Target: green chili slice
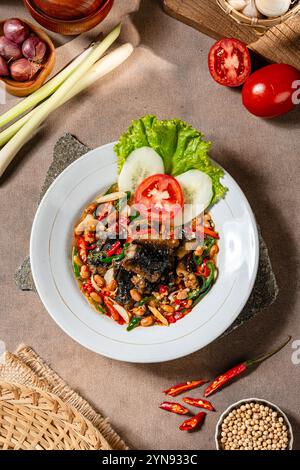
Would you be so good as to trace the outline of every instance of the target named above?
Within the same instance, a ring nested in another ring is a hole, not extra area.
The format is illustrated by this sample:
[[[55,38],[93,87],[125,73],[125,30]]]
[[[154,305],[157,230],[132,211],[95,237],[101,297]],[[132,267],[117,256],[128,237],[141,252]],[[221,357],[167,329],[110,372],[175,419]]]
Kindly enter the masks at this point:
[[[212,238],[214,237],[206,236],[205,239],[206,251],[209,252],[212,247],[216,242],[216,239]]]
[[[151,301],[153,297],[151,296],[147,296],[149,297],[144,297],[139,303],[140,307],[141,306],[150,301],[150,299]]]
[[[136,219],[140,216],[140,212],[139,211],[135,211],[137,212],[129,217],[130,222],[134,221]]]
[[[194,253],[193,255],[193,260],[197,266],[200,266],[202,264],[204,257],[204,255],[198,256],[197,257]]]
[[[200,289],[198,289],[193,291],[188,295],[188,299],[191,300],[195,299],[199,296],[201,292]]]
[[[206,263],[210,270],[210,272],[209,276],[205,279],[201,288],[194,291],[189,294],[188,299],[194,300],[193,305],[193,307],[203,298],[205,297],[212,287],[215,275],[216,268],[213,262],[209,261]]]
[[[119,261],[120,261],[125,258],[125,253],[124,249],[120,255],[117,255],[112,258],[114,259],[112,260]]]
[[[200,290],[200,294],[201,294],[207,290],[211,285],[213,283],[215,272],[215,266],[213,262],[209,261],[208,260],[207,265],[210,270],[209,276],[205,279],[202,286]]]
[[[111,194],[112,193],[116,191],[117,191],[117,183],[113,183],[107,190],[104,194],[105,195]]]
[[[75,276],[77,279],[81,277],[80,272],[80,268],[74,261],[74,257],[77,256],[78,256],[78,251],[76,247],[73,247],[72,254],[72,261],[73,269]]]
[[[201,293],[195,300],[192,305],[192,307],[193,307],[199,303],[207,294],[211,289],[212,287],[212,283],[207,289],[207,290]]]
[[[106,313],[105,309],[100,305],[94,302],[93,303],[94,305],[97,310],[104,314]]]
[[[113,262],[114,261],[121,261],[125,256],[125,250],[129,245],[129,243],[125,243],[123,247],[123,249],[120,255],[116,255],[108,257],[99,258],[99,261],[102,263],[109,263],[109,264]]]
[[[139,324],[141,320],[141,318],[139,317],[133,317],[129,324],[127,328],[127,331],[131,331],[138,326],[139,326]]]
[[[122,208],[121,202],[123,202],[124,198],[120,198],[119,201],[118,199],[115,205],[115,208],[119,213],[123,207]],[[131,192],[130,191],[126,191],[126,203],[127,203],[131,196]]]

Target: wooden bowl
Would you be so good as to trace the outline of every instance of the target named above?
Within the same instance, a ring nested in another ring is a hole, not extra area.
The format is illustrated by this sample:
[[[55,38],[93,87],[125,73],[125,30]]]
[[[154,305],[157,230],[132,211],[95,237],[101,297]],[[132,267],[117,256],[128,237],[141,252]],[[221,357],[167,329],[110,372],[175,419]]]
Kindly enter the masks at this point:
[[[87,31],[93,28],[101,22],[107,15],[113,6],[114,0],[103,0],[100,5],[100,6],[95,12],[81,18],[66,20],[49,16],[36,7],[35,4],[36,0],[22,0],[33,18],[44,27],[54,32],[64,35],[76,35]]]
[[[79,18],[83,18],[92,14],[96,12],[100,7],[104,0],[32,0],[32,5],[37,7],[40,11],[48,16],[55,18],[66,20],[73,20]]]
[[[43,30],[27,21],[21,19],[21,21],[29,26],[30,30],[38,36],[42,40],[47,44],[47,50],[46,55],[42,63],[42,67],[41,69],[32,80],[23,82],[18,82],[9,78],[2,77],[0,78],[6,85],[6,91],[11,94],[16,96],[23,97],[29,95],[35,91],[40,88],[52,71],[54,67],[55,63],[55,49],[54,45],[49,37]],[[0,21],[0,35],[3,35],[3,29],[4,21]]]

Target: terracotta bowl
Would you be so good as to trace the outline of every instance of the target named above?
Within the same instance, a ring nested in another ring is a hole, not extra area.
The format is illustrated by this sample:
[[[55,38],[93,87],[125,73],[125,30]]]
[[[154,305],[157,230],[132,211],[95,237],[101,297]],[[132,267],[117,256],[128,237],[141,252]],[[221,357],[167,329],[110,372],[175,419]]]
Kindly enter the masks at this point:
[[[79,9],[71,19],[62,19],[62,18],[50,16],[37,7],[37,0],[23,0],[26,7],[34,19],[44,27],[49,30],[64,35],[75,35],[80,34],[93,28],[101,22],[106,17],[113,5],[114,0],[102,0],[99,7],[95,11],[80,18],[76,17],[77,16]],[[93,5],[97,1],[91,2],[79,2],[74,0],[74,4],[81,3],[90,3],[89,8],[86,10],[92,9]],[[38,3],[44,3],[44,0],[38,0]],[[65,2],[71,3],[71,0],[62,0]],[[61,16],[61,11],[57,14]]]
[[[96,12],[100,7],[104,0],[32,0],[32,5],[37,7],[40,11],[50,17],[55,18],[66,20],[73,20],[77,18],[83,18],[92,14]]]
[[[55,58],[56,54],[54,45],[49,37],[43,30],[27,21],[23,19],[20,20],[29,26],[30,30],[38,36],[42,40],[47,44],[47,52],[45,57],[42,63],[42,68],[35,76],[32,80],[23,82],[18,82],[9,78],[1,77],[1,79],[6,85],[6,91],[13,95],[22,97],[27,96],[35,91],[40,88],[52,71],[54,67],[55,63]],[[3,35],[3,29],[4,21],[0,21],[0,35]]]

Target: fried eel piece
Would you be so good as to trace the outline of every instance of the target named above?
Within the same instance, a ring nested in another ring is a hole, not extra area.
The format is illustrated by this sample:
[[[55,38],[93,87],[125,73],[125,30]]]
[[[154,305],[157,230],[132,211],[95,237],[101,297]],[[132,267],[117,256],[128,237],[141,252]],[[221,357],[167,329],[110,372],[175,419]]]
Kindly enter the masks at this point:
[[[156,283],[162,278],[168,275],[169,273],[174,271],[174,247],[170,248],[168,244],[164,244],[161,240],[140,240],[132,243],[132,245],[127,250],[125,259],[122,263],[122,267],[126,270],[133,273],[139,274],[151,283]],[[170,239],[165,242],[169,243]]]

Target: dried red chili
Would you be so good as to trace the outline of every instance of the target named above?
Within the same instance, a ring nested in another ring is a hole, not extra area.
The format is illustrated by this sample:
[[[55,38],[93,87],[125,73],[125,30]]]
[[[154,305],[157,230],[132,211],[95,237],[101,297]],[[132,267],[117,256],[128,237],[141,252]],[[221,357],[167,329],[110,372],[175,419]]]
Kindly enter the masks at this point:
[[[200,398],[200,399],[188,397],[184,397],[183,400],[186,403],[192,406],[205,409],[210,411],[214,411],[215,410],[212,404],[208,401],[204,399]]]
[[[206,389],[204,395],[206,398],[221,388],[223,388],[226,384],[246,371],[253,366],[260,363],[269,358],[278,352],[287,345],[291,338],[291,336],[286,340],[280,347],[275,350],[271,352],[261,356],[253,360],[248,360],[241,363],[237,365],[225,373],[217,377]]]
[[[198,427],[203,424],[206,414],[205,412],[201,412],[196,415],[184,421],[179,427],[180,430],[185,431],[189,431],[194,429]]]
[[[200,386],[206,382],[207,381],[201,380],[193,380],[195,381],[190,381],[178,384],[169,388],[170,389],[165,390],[164,393],[173,397],[174,397],[184,392]]]
[[[177,414],[183,415],[188,413],[189,411],[187,408],[178,403],[167,402],[167,401],[160,404],[160,408],[167,411]]]

